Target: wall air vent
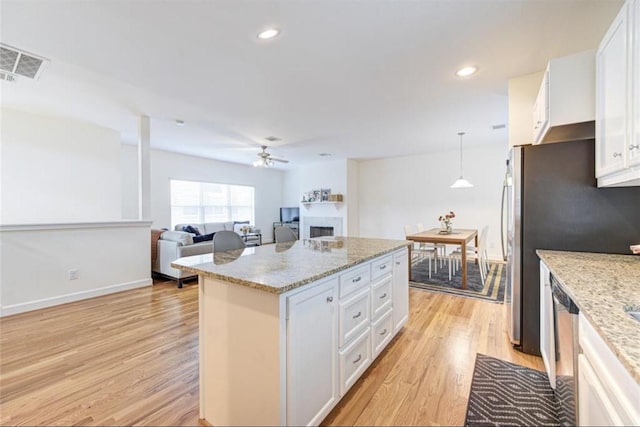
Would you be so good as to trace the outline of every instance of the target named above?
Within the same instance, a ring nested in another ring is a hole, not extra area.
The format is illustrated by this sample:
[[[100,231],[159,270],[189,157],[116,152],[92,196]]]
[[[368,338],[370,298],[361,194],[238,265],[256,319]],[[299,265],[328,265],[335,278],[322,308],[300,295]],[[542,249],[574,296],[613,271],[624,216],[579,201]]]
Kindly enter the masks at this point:
[[[14,81],[17,76],[21,76],[31,79],[37,79],[39,76],[45,64],[48,60],[44,58],[25,52],[7,45],[0,43],[0,79],[7,81]]]

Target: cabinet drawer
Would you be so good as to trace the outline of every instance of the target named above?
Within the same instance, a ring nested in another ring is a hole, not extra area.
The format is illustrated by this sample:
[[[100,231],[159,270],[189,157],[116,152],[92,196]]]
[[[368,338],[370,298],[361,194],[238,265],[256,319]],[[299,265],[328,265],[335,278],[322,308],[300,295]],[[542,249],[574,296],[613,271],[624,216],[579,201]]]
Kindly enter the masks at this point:
[[[376,320],[381,314],[386,312],[392,306],[392,296],[393,280],[392,276],[387,276],[387,277],[373,284],[371,296],[371,307],[372,319]]]
[[[357,338],[353,343],[340,353],[340,396],[344,395],[349,389],[358,379],[367,368],[371,362],[371,351],[370,334],[371,328],[367,327]]]
[[[339,296],[341,298],[355,291],[363,286],[368,286],[370,282],[370,265],[369,264],[360,267],[356,267],[340,275],[340,291]]]
[[[387,274],[391,274],[392,270],[392,259],[391,255],[386,257],[374,260],[371,265],[372,273],[371,272],[372,280],[383,276]]]
[[[371,319],[370,308],[370,289],[367,287],[346,301],[340,303],[339,338],[339,345],[342,346],[359,334],[361,330],[369,324]]]
[[[373,358],[377,357],[380,353],[387,345],[393,337],[393,331],[392,310],[388,310],[382,317],[373,324],[372,331],[372,346]]]

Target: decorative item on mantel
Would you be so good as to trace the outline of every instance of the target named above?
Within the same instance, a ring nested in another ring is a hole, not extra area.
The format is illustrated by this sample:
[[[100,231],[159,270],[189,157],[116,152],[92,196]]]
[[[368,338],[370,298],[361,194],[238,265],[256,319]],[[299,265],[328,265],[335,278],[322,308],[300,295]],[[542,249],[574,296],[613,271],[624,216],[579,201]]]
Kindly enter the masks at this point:
[[[444,215],[439,216],[438,220],[440,221],[441,225],[441,229],[439,233],[442,234],[451,234],[453,229],[452,228],[452,219],[455,218],[455,214],[452,210],[450,212]]]
[[[343,194],[332,194],[330,189],[318,189],[316,190],[312,190],[308,192],[303,193],[301,203],[307,204],[310,203],[328,203],[343,202]]]

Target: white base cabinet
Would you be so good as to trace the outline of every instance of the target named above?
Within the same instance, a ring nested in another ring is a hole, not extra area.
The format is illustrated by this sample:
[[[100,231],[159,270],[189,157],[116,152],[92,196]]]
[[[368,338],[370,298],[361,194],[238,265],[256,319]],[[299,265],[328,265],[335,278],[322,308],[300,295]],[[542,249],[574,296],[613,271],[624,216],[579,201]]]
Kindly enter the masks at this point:
[[[408,320],[408,250],[404,248],[283,294],[270,293],[200,275],[200,418],[211,425],[318,425],[366,370]]]
[[[579,339],[581,351],[578,358],[578,407],[579,425],[593,426],[614,425],[640,425],[640,386],[621,363],[582,313],[579,313]]]

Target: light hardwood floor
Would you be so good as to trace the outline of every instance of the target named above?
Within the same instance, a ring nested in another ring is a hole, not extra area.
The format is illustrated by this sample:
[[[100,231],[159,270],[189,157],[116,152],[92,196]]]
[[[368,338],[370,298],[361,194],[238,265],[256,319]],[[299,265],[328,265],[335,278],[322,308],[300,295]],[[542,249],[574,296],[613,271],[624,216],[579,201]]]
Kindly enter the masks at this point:
[[[0,319],[0,424],[8,425],[198,425],[198,319],[197,286],[192,282],[179,290],[172,281],[148,287]],[[410,294],[410,322],[325,420],[326,425],[459,425],[463,423],[476,352],[482,353],[538,369],[543,369],[541,359],[514,351],[505,337],[503,305],[411,289]]]

